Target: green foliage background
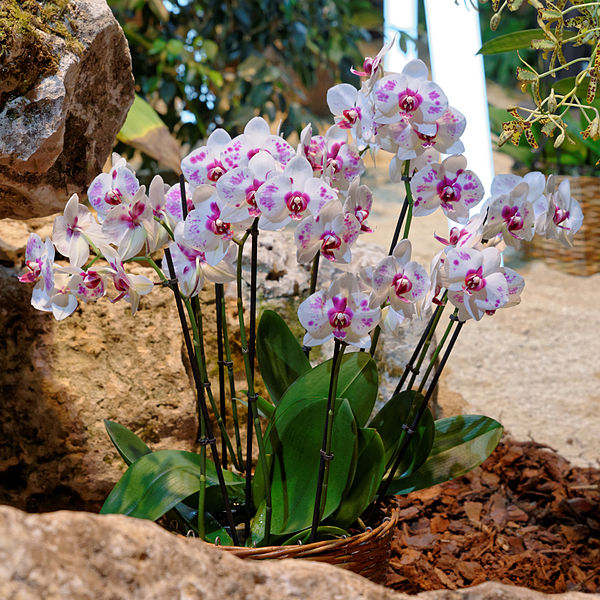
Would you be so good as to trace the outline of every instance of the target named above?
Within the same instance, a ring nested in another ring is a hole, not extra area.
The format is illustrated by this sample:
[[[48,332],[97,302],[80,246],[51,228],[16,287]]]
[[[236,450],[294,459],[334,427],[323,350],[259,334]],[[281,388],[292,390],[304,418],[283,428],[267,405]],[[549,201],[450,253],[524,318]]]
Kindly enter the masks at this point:
[[[349,66],[362,64],[362,56],[358,49],[358,42],[369,38],[368,30],[356,23],[373,23],[373,15],[381,16],[379,3],[359,0],[109,0],[109,4],[124,30],[131,48],[134,74],[139,93],[154,105],[169,128],[183,141],[194,145],[215,127],[223,125],[234,134],[257,113],[273,120],[283,116],[282,130],[286,135],[316,118],[306,106],[306,90],[325,78],[331,77],[330,86],[336,80],[349,80]]]

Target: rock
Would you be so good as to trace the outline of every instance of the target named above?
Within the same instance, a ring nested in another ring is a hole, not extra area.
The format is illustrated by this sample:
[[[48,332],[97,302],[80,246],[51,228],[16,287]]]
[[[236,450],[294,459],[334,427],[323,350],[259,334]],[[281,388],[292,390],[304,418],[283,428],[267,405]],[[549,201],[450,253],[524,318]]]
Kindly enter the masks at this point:
[[[134,86],[128,45],[121,29],[104,0],[61,0],[53,4],[56,12],[51,20],[26,15],[25,25],[17,20],[23,18],[20,8],[27,11],[38,5],[32,0],[25,3],[7,0],[3,4],[7,14],[0,24],[8,40],[8,49],[0,59],[0,73],[4,75],[0,91],[0,217],[26,218],[44,216],[61,209],[71,193],[84,193],[92,179],[101,171],[134,97]]]
[[[359,576],[330,565],[305,560],[263,561],[242,560],[199,541],[170,534],[154,523],[118,515],[100,516],[88,513],[62,511],[43,515],[26,514],[13,508],[0,507],[0,597],[24,600],[55,600],[76,598],[80,600],[163,600],[167,598],[191,600],[220,597],[230,600],[277,600],[307,598],[327,598],[333,600],[406,600],[413,597],[374,584]],[[551,596],[494,582],[464,590],[427,592],[415,597],[425,600],[542,600]],[[572,592],[552,596],[553,600],[584,600],[592,596]]]
[[[144,298],[136,315],[132,318],[129,305],[119,302],[112,305],[106,298],[95,304],[83,304],[66,320],[57,323],[50,314],[37,311],[30,305],[31,287],[18,282],[16,271],[0,266],[0,365],[0,386],[2,398],[0,405],[0,502],[9,503],[28,510],[52,510],[65,507],[97,510],[124,469],[124,464],[113,448],[104,430],[103,419],[115,420],[132,429],[154,449],[172,448],[191,449],[196,430],[195,400],[182,359],[182,338],[175,305],[170,290],[158,288]],[[153,277],[147,270],[140,270],[148,276]]]

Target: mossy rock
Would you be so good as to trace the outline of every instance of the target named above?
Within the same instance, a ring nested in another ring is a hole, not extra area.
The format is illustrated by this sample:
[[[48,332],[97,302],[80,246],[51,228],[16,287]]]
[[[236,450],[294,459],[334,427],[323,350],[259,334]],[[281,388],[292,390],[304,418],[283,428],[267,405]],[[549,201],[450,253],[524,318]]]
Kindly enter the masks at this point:
[[[56,51],[56,45],[52,43],[52,37],[58,37],[64,41],[67,50],[79,55],[83,52],[83,45],[76,38],[76,28],[70,16],[72,8],[70,0],[3,0],[0,6],[0,108],[13,98],[27,94],[41,78],[57,72],[60,57]]]

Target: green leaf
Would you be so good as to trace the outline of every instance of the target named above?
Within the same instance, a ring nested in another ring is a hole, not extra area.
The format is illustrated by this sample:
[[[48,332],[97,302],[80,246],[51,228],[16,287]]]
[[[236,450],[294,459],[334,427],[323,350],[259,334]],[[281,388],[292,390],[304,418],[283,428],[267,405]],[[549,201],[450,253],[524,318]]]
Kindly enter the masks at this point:
[[[128,113],[124,124],[117,136],[118,140],[144,152],[161,163],[179,173],[181,160],[179,143],[170,133],[167,127],[149,103],[136,94],[134,101]]]
[[[110,493],[101,510],[101,514],[115,513],[152,520],[160,518],[163,514],[200,489],[200,456],[190,452],[174,450],[163,450],[142,456],[132,463]],[[232,493],[243,494],[244,479],[228,471],[224,471],[225,483]],[[206,477],[208,488],[219,485],[214,464],[207,459]]]
[[[128,466],[142,456],[152,452],[150,448],[135,434],[123,425],[105,419],[104,422],[107,432],[112,442],[122,458]]]
[[[205,541],[215,544],[217,543],[222,546],[234,546],[233,540],[227,531],[210,513],[205,513],[205,526],[206,528]]]
[[[510,51],[514,51],[531,47],[531,42],[536,39],[539,39],[542,32],[538,29],[518,31],[498,36],[484,43],[477,54],[490,55]]]
[[[439,420],[435,422],[435,439],[429,456],[421,468],[410,476],[393,480],[388,494],[403,494],[422,489],[459,477],[481,464],[494,450],[500,439],[503,429],[499,422],[487,417],[478,415],[464,415]]]
[[[371,413],[376,400],[378,387],[378,376],[376,363],[367,352],[354,352],[344,355],[339,373],[337,394],[337,398],[347,398],[353,411],[359,426],[364,426]],[[297,403],[302,403],[307,399],[316,399],[326,397],[328,393],[331,374],[332,362],[331,359],[318,365],[297,379],[288,389],[281,399],[279,406]]]
[[[351,525],[363,512],[374,498],[383,476],[385,468],[384,455],[384,447],[381,438],[375,429],[361,428],[358,432],[358,452],[357,465],[352,486],[349,491],[345,494],[339,507],[332,517],[333,521],[343,527]]]
[[[274,457],[271,489],[273,509],[271,531],[275,534],[293,533],[310,526],[313,514],[327,401],[326,398],[307,398],[300,402],[277,406],[274,417],[274,425],[280,444]],[[330,463],[328,488],[323,519],[333,513],[337,508],[347,487],[357,440],[357,434],[354,416],[347,399],[337,399],[332,437],[332,451],[334,458]]]
[[[282,318],[275,311],[267,310],[262,314],[257,331],[256,350],[260,371],[272,401],[277,404],[287,389],[298,377],[311,370],[311,366],[299,343]]]

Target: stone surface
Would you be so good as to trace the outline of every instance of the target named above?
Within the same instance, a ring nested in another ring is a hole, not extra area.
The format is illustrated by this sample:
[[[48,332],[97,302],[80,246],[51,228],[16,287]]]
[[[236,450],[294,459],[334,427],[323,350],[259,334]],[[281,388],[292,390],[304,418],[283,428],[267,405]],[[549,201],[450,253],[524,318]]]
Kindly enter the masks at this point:
[[[13,508],[0,507],[0,597],[7,600],[55,600],[76,598],[80,600],[154,600],[175,599],[196,600],[219,597],[229,600],[276,600],[310,598],[337,600],[405,600],[411,597],[374,584],[359,576],[326,564],[301,560],[267,561],[242,560],[195,540],[174,536],[153,523],[117,515],[98,516],[93,514],[64,511],[41,515],[28,515]],[[416,597],[426,600],[539,600],[550,598],[564,600],[585,600],[593,596],[574,592],[553,596],[495,583],[489,583],[466,590],[427,592]]]
[[[122,31],[105,0],[73,0],[69,8],[69,26],[74,32],[77,45],[70,44],[57,35],[39,31],[37,37],[43,39],[49,51],[58,61],[57,69],[42,74],[22,96],[11,93],[0,94],[0,217],[26,218],[43,216],[62,209],[69,194],[85,192],[89,183],[102,169],[134,97],[134,85],[128,46]],[[39,43],[16,37],[9,52],[20,54],[26,51],[22,46],[27,43]]]
[[[132,318],[129,305],[122,302],[111,304],[106,298],[96,304],[81,305],[69,319],[57,323],[50,314],[34,310],[30,305],[31,287],[18,282],[16,270],[0,267],[0,372],[0,501],[29,510],[52,510],[65,507],[97,510],[125,468],[104,431],[103,419],[115,420],[131,428],[155,449],[170,448],[190,449],[195,436],[195,402],[181,355],[182,341],[175,305],[170,290],[159,287],[144,299],[137,314]]]

